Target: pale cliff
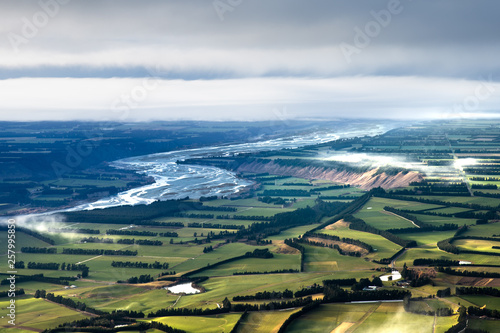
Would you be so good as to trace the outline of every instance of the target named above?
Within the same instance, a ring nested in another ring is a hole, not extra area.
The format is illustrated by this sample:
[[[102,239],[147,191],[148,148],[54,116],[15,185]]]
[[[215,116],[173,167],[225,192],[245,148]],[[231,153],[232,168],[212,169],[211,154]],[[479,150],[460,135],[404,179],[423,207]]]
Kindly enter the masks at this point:
[[[347,171],[341,171],[331,168],[313,166],[307,167],[287,166],[283,166],[273,162],[265,163],[261,163],[258,161],[248,163],[244,163],[238,167],[237,171],[242,172],[262,173],[266,172],[270,174],[296,177],[308,179],[320,179],[353,185],[365,189],[369,189],[377,187],[381,187],[385,189],[408,186],[412,182],[417,182],[422,180],[422,174],[410,171],[406,173],[400,172],[394,175],[388,175],[385,173],[377,173],[378,169],[376,168],[363,173],[359,173]]]

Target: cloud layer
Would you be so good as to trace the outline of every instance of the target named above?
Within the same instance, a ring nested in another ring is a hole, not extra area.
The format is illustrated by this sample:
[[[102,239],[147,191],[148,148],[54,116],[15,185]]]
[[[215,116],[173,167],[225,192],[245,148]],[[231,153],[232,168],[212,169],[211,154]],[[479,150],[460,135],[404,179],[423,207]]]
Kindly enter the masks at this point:
[[[98,117],[112,117],[115,99],[141,88],[144,78],[154,77],[162,80],[140,103],[128,103],[130,120],[175,119],[181,109],[184,117],[196,119],[210,113],[216,119],[248,119],[243,115],[254,109],[249,118],[265,118],[273,107],[287,105],[292,117],[327,116],[361,116],[379,114],[384,117],[402,117],[441,116],[475,93],[481,77],[494,81],[500,73],[500,64],[496,58],[500,50],[499,21],[495,16],[500,5],[490,0],[479,5],[463,0],[420,1],[400,0],[347,2],[326,0],[304,1],[225,0],[117,1],[22,0],[3,2],[0,17],[0,119],[12,119],[14,114],[17,119],[76,119]],[[469,105],[462,113],[498,111],[497,88],[489,96]]]

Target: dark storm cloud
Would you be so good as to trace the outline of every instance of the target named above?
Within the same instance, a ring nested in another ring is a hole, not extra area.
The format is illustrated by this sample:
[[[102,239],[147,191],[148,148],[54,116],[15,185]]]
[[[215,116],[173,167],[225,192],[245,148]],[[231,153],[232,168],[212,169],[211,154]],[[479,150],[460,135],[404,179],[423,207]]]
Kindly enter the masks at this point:
[[[382,0],[360,1],[330,1],[324,0],[302,1],[225,0],[157,1],[73,1],[61,6],[59,13],[28,43],[18,45],[20,52],[32,52],[64,53],[67,57],[54,65],[73,65],[126,67],[130,66],[159,64],[171,70],[178,70],[178,60],[141,59],[123,59],[122,63],[104,58],[93,63],[70,55],[124,49],[134,58],[134,50],[141,49],[161,54],[174,53],[181,57],[184,52],[210,50],[220,52],[217,56],[227,61],[227,66],[203,64],[203,59],[190,59],[193,69],[185,68],[189,72],[201,70],[200,78],[208,68],[225,76],[230,72],[240,75],[259,75],[277,73],[281,75],[346,75],[365,74],[471,76],[499,71],[500,64],[495,59],[500,47],[499,22],[496,16],[500,9],[500,3],[489,1],[477,2],[458,0],[438,1]],[[355,46],[356,27],[364,31],[367,24],[375,20],[372,13],[387,12],[388,6],[398,6],[400,13],[391,16],[389,24],[381,30],[359,54],[353,55],[350,63],[346,63],[340,48],[342,43]],[[41,8],[38,1],[8,1],[2,12],[3,52],[8,59],[8,33],[20,33],[23,26],[22,17],[30,18]],[[245,50],[268,55],[273,60],[263,64],[258,71],[247,71],[245,67]],[[296,56],[297,49],[306,56],[308,51],[313,61],[307,67],[300,58],[294,63],[292,58],[285,64],[280,62],[280,57]],[[226,3],[222,10],[222,22],[215,7],[216,3]],[[5,66],[23,67],[22,56],[19,62],[7,62]],[[30,65],[45,65],[42,57],[39,62],[32,60]],[[232,63],[237,56],[244,61]],[[125,69],[124,76],[129,74]]]

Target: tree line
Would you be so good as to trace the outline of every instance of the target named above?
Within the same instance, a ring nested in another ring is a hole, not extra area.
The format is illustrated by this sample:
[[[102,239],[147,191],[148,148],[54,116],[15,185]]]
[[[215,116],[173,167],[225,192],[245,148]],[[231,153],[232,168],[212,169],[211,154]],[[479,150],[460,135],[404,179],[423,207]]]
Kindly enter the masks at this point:
[[[195,228],[219,229],[243,229],[246,227],[243,225],[228,224],[212,223],[205,223],[191,222],[193,223],[188,223],[188,227]]]
[[[193,270],[182,275],[182,277],[186,278],[191,275],[193,275],[208,269],[211,269],[220,265],[231,262],[246,258],[260,258],[265,259],[274,257],[267,247],[263,249],[256,249],[252,252],[246,252],[245,255],[235,257],[219,261],[211,265],[209,264],[206,266]]]
[[[475,211],[468,211],[453,213],[444,213],[437,211],[424,210],[414,211],[402,209],[398,209],[398,211],[408,213],[416,213],[424,215],[436,216],[449,217],[463,218],[480,219],[493,219],[497,218],[496,211],[491,209],[491,206],[489,211],[482,213]],[[404,215],[398,214],[402,216]]]
[[[138,277],[132,277],[126,280],[127,281],[118,280],[117,283],[122,283],[137,284],[146,283],[154,281],[154,279],[151,275],[147,274],[143,274],[145,275],[141,275]]]
[[[100,234],[100,230],[97,229],[81,228],[70,229],[66,228],[49,228],[48,230],[49,232],[60,233],[70,233],[89,234]]]
[[[256,271],[248,271],[238,272],[234,272],[233,275],[251,275],[270,274],[275,274],[294,273],[299,273],[299,270],[295,269],[282,269],[280,270],[264,271],[260,272]]]
[[[271,235],[278,234],[283,230],[297,226],[313,224],[319,221],[326,216],[332,216],[340,212],[348,206],[346,203],[338,202],[325,202],[321,200],[316,200],[313,207],[300,208],[294,211],[290,212],[279,213],[270,218],[270,221],[266,222],[254,223],[245,229],[237,232],[236,238],[240,239],[246,237],[249,239],[265,238]]]
[[[452,203],[445,201],[435,199],[431,199],[419,197],[405,196],[400,196],[392,194],[392,192],[387,192],[379,190],[375,192],[370,191],[374,196],[392,199],[398,200],[419,202],[429,204],[433,204],[448,207],[454,207],[467,208],[477,210],[484,210],[488,211],[493,208],[490,206],[482,205],[475,203],[464,203],[454,202]]]
[[[180,198],[179,200],[157,201],[147,205],[143,204],[131,206],[132,205],[125,206],[113,207],[95,210],[69,212],[61,213],[66,217],[66,221],[75,222],[84,221],[88,223],[126,224],[139,224],[143,221],[166,216],[174,216],[178,213],[190,210],[202,210],[203,203],[196,201],[186,201]],[[151,224],[148,220],[145,224]]]
[[[306,253],[304,246],[303,246],[297,242],[297,239],[286,239],[284,240],[284,244],[285,244],[300,251],[300,272],[302,272],[304,271],[305,259],[305,251]]]
[[[357,218],[352,215],[348,215],[344,216],[344,221],[350,222],[349,228],[353,230],[364,231],[362,232],[367,232],[379,235],[385,238],[394,243],[406,248],[414,247],[418,246],[417,245],[416,241],[408,240],[403,239],[389,232],[384,230],[380,230],[367,224],[363,219]]]
[[[69,285],[69,281],[73,281],[77,280],[77,277],[45,277],[44,274],[36,274],[32,275],[16,275],[16,283],[19,283],[33,281],[50,283],[64,285]],[[6,279],[3,279],[0,283],[0,285],[8,285],[10,284],[10,280]]]
[[[323,247],[327,247],[338,251],[340,255],[344,255],[357,257],[361,257],[361,253],[357,251],[346,251],[341,248],[338,244],[325,244],[327,243],[313,241],[307,238],[301,237],[303,238],[295,239],[296,242],[307,244],[313,246]]]
[[[480,251],[464,249],[458,247],[452,244],[453,241],[461,239],[482,240],[490,240],[484,237],[466,236],[462,236],[460,237],[454,237],[439,241],[437,244],[438,248],[444,251],[455,254],[465,253],[470,254],[478,254],[492,256],[500,256],[500,253],[496,252],[492,252]]]
[[[24,227],[18,226],[16,226],[16,230],[20,232],[22,232],[33,237],[41,240],[51,245],[52,245],[56,244],[54,240],[48,237],[37,232]],[[0,227],[0,231],[7,231],[9,230],[7,226],[7,224],[1,224]]]
[[[165,237],[176,238],[178,237],[178,233],[174,232],[165,232],[163,233],[162,233],[157,234],[161,237]]]
[[[413,269],[409,269],[406,264],[405,262],[404,264],[401,273],[402,278],[410,281],[410,286],[413,287],[419,287],[428,284],[432,283],[432,281],[428,275]]]
[[[59,270],[60,267],[64,272],[64,270],[69,271],[82,271],[81,277],[86,278],[89,273],[89,267],[84,264],[72,264],[63,262],[62,264],[56,263],[48,263],[32,262],[28,262],[27,267],[29,269],[53,270]],[[15,263],[15,268],[22,269],[26,268],[24,261],[19,261]]]
[[[348,291],[336,286],[329,285],[324,287],[324,303],[339,302],[367,301],[380,300],[399,300],[404,299],[405,296],[409,296],[412,294],[406,290],[402,290],[380,289],[368,291]]]
[[[457,230],[459,225],[449,223],[443,224],[438,226],[429,224],[421,221],[415,216],[407,213],[406,211],[394,208],[389,206],[385,206],[383,210],[393,213],[411,221],[420,228],[408,227],[410,228],[390,229],[386,231],[393,233],[421,232],[436,231],[440,231]]]
[[[102,311],[91,307],[86,306],[86,304],[82,302],[78,301],[75,302],[72,298],[66,298],[60,295],[56,296],[52,293],[48,293],[44,290],[36,290],[34,297],[37,298],[43,298],[55,303],[61,304],[67,307],[72,308],[77,310],[89,312],[98,315],[102,315],[107,313]]]
[[[153,237],[158,236],[157,232],[146,231],[130,230],[120,230],[108,229],[110,230],[106,230],[106,234],[111,235],[117,235],[136,236],[149,236]]]
[[[310,232],[309,231],[304,234],[304,237],[313,237],[330,240],[337,241],[344,243],[355,245],[362,248],[366,249],[369,253],[373,252],[373,247],[370,245],[359,240],[343,237],[341,238],[337,236],[320,233]]]
[[[239,301],[260,300],[278,299],[289,298],[293,298],[295,294],[291,291],[287,289],[284,289],[286,290],[282,292],[280,291],[266,291],[255,293],[257,294],[242,296],[235,296],[231,299],[234,301]]]
[[[269,216],[251,215],[218,215],[217,214],[216,219],[226,219],[245,220],[265,221],[271,221],[273,217]],[[242,228],[241,228],[239,229],[244,229]]]
[[[426,265],[431,266],[459,266],[460,264],[458,260],[440,259],[420,258],[413,260],[413,266],[422,266]]]
[[[63,248],[63,254],[80,255],[108,255],[131,256],[136,256],[138,252],[136,251],[138,250],[133,251],[129,250],[116,250],[94,249],[90,249],[70,248]]]
[[[114,243],[114,240],[111,238],[107,238],[89,237],[85,237],[80,240],[80,243],[110,243],[108,244]]]
[[[267,197],[275,196],[280,197],[284,196],[297,197],[309,197],[311,196],[311,192],[306,190],[296,189],[275,189],[273,190],[264,190],[260,196]]]
[[[163,242],[158,240],[153,240],[127,239],[120,239],[116,242],[119,244],[135,244],[139,245],[158,246],[162,246],[163,244]]]
[[[50,248],[32,247],[21,247],[21,252],[24,253],[35,253],[52,254],[56,254],[57,252],[57,248]]]
[[[424,310],[419,307],[415,308],[416,307],[412,307],[412,304],[415,299],[411,299],[410,297],[406,297],[403,302],[403,306],[406,312],[422,315],[433,316],[443,317],[446,316],[451,316],[453,315],[453,311],[452,309],[447,307],[445,308],[440,308],[429,310]],[[422,299],[418,298],[417,301]]]
[[[277,197],[263,196],[265,197],[260,196],[256,199],[258,199],[258,201],[263,202],[267,204],[283,205],[289,202],[281,197]]]
[[[9,294],[13,292],[10,290],[6,290],[8,291],[0,291],[0,298],[9,297],[10,297]],[[14,292],[16,296],[20,296],[25,294],[25,292],[23,288],[19,289],[16,289]]]
[[[456,294],[459,295],[486,295],[496,297],[500,297],[500,290],[496,288],[490,287],[457,287],[456,290]]]
[[[128,261],[112,261],[111,265],[112,267],[125,268],[131,268],[152,269],[167,269],[169,268],[169,264],[165,262],[163,263],[156,261],[153,263],[142,262],[138,261],[134,262]]]
[[[464,271],[459,270],[455,270],[451,268],[447,267],[443,267],[439,266],[437,269],[438,271],[449,275],[462,276],[472,277],[487,278],[500,278],[500,273],[492,272],[474,271],[462,270]]]

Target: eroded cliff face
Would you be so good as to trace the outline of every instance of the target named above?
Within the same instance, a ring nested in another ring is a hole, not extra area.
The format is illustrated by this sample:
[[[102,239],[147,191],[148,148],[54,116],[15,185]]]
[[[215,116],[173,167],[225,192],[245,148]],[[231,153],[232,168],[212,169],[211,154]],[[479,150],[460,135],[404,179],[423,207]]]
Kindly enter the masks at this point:
[[[254,162],[250,163],[245,163],[240,166],[237,171],[243,172],[262,173],[267,172],[271,174],[296,177],[308,179],[319,179],[348,184],[360,187],[367,190],[372,188],[381,187],[385,189],[408,186],[410,182],[422,181],[422,175],[416,172],[409,172],[405,174],[401,172],[395,175],[388,175],[384,173],[375,175],[378,169],[376,168],[364,173],[360,173],[341,171],[320,167],[305,167],[281,166],[273,162],[265,163]]]

